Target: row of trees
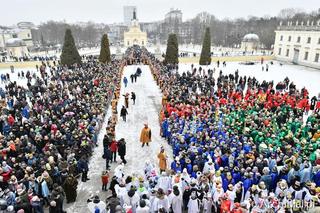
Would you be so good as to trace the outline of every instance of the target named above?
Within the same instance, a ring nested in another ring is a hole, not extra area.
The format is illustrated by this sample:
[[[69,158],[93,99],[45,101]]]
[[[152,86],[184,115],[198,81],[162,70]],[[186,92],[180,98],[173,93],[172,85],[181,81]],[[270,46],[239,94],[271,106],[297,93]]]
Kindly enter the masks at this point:
[[[62,51],[60,58],[61,64],[69,66],[71,66],[74,64],[80,64],[81,62],[81,57],[78,51],[76,46],[74,37],[73,37],[71,29],[66,29],[64,39]],[[101,47],[100,51],[99,60],[102,63],[107,63],[111,62],[111,58],[109,44],[109,40],[107,34],[102,35],[101,43]]]
[[[165,64],[177,64],[179,63],[178,56],[179,58],[178,51],[178,40],[176,34],[169,34],[168,38],[167,45],[166,53],[164,61]],[[202,49],[199,62],[200,65],[210,65],[211,63],[211,43],[210,28],[206,28],[206,30],[204,36],[202,45]]]
[[[74,64],[81,64],[81,57],[77,49],[73,35],[71,29],[66,29],[62,51],[60,58],[62,64],[65,65],[70,66]],[[167,48],[164,62],[167,64],[179,64],[178,55],[178,40],[176,34],[170,34],[168,38]],[[200,65],[209,65],[211,62],[211,43],[210,28],[207,28],[204,36],[201,54],[200,61],[199,60]],[[108,34],[103,34],[101,41],[101,45],[99,59],[100,63],[107,63],[111,62],[111,57],[109,43]]]
[[[34,43],[39,45],[43,47],[48,46],[54,46],[59,44],[63,44],[64,39],[63,35],[66,30],[69,29],[73,32],[74,36],[75,44],[79,47],[93,47],[99,45],[100,39],[103,35],[105,33],[109,31],[109,27],[104,24],[97,24],[92,22],[73,24],[68,24],[64,22],[48,21],[48,22],[40,24],[37,28],[32,30],[32,35]]]
[[[271,48],[274,42],[275,33],[274,32],[281,21],[283,22],[299,20],[300,21],[305,21],[310,20],[316,21],[320,19],[320,10],[307,13],[300,9],[288,8],[290,9],[284,9],[280,11],[279,15],[273,17],[269,16],[259,17],[251,16],[247,18],[227,19],[217,19],[214,15],[204,12],[191,19],[184,22],[178,22],[177,20],[173,19],[163,23],[158,23],[158,27],[150,28],[146,27],[149,36],[163,43],[165,42],[169,33],[174,33],[177,35],[179,43],[182,44],[186,43],[201,44],[202,40],[202,36],[208,26],[212,32],[211,36],[211,40],[215,46],[235,47],[235,46],[240,44],[244,36],[249,33],[254,33],[258,35],[262,44],[267,48]]]

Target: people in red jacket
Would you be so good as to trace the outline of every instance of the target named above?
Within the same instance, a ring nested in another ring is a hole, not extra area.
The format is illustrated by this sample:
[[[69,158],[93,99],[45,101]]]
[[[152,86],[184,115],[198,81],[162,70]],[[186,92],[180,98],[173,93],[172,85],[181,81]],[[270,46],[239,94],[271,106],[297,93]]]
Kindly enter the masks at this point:
[[[115,139],[114,137],[109,147],[111,152],[112,152],[112,157],[111,162],[116,162],[116,157],[118,148],[118,144],[116,140]]]
[[[228,195],[225,193],[222,198],[221,204],[221,208],[220,213],[230,213],[231,211],[230,212],[231,206],[231,202],[228,198]]]
[[[10,114],[8,117],[8,123],[10,126],[14,126],[13,125],[15,121],[14,117]]]

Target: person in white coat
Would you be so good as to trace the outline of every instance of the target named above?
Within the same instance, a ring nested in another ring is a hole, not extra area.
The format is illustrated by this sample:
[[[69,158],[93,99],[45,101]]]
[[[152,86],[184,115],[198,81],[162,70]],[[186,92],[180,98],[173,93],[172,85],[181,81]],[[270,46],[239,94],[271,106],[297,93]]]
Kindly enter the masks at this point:
[[[200,203],[199,198],[198,200],[195,190],[193,193],[192,191],[188,204],[188,213],[199,213],[200,211]]]
[[[160,178],[158,180],[158,188],[160,188],[165,192],[163,193],[167,194],[169,188],[170,190],[171,186],[171,178],[167,176],[166,172],[162,172]]]
[[[207,173],[213,172],[213,173],[215,172],[215,168],[212,160],[211,157],[209,157],[207,162],[206,162],[204,166],[203,171],[204,174],[209,174]]]
[[[124,195],[129,191],[126,188],[126,186],[124,180],[121,180],[120,183],[115,185],[115,191],[117,195],[117,197],[121,200],[123,200]]]
[[[136,209],[139,203],[140,198],[138,194],[136,193],[134,189],[131,189],[124,195],[123,200],[124,205],[129,206],[131,206],[133,212],[135,212]]]
[[[138,208],[136,209],[136,213],[148,213],[150,212],[150,208],[146,205],[146,203],[144,199],[140,200],[140,202]]]
[[[168,212],[170,207],[169,203],[169,199],[168,198],[165,194],[163,189],[159,188],[157,192],[157,195],[154,201],[154,207],[156,208],[152,210],[155,210],[157,213],[160,209],[164,209],[167,213]]]
[[[99,212],[102,213],[106,213],[106,206],[105,202],[101,201],[99,197],[100,196],[94,196],[93,200],[92,201],[88,203],[88,207],[90,211],[90,213],[93,213],[97,210],[95,209],[99,209]]]
[[[183,202],[182,200],[182,196],[179,190],[178,186],[174,186],[173,189],[171,205],[171,210],[172,208],[173,213],[182,213],[182,206]]]

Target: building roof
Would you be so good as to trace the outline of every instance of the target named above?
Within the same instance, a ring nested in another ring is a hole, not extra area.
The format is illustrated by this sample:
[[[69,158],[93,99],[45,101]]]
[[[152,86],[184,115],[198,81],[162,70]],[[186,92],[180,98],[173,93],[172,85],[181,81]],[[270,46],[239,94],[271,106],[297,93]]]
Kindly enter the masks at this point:
[[[35,28],[35,25],[31,22],[21,22],[17,23],[18,28],[23,29],[30,29]]]
[[[6,42],[6,47],[15,47],[26,46],[26,44],[22,39],[16,38],[10,38],[12,39],[8,39]]]
[[[246,42],[259,42],[259,36],[257,34],[249,33],[251,34],[247,34],[243,37],[243,41]]]

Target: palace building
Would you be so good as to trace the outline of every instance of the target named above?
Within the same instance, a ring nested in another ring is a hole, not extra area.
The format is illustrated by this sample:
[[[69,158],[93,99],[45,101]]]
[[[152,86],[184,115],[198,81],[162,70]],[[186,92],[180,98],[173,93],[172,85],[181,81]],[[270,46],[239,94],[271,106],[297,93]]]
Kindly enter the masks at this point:
[[[281,22],[276,31],[275,41],[274,48],[274,54],[277,60],[291,62],[297,64],[311,67],[320,69],[320,20],[316,21],[299,22],[299,21],[294,22],[290,21],[285,25]]]

